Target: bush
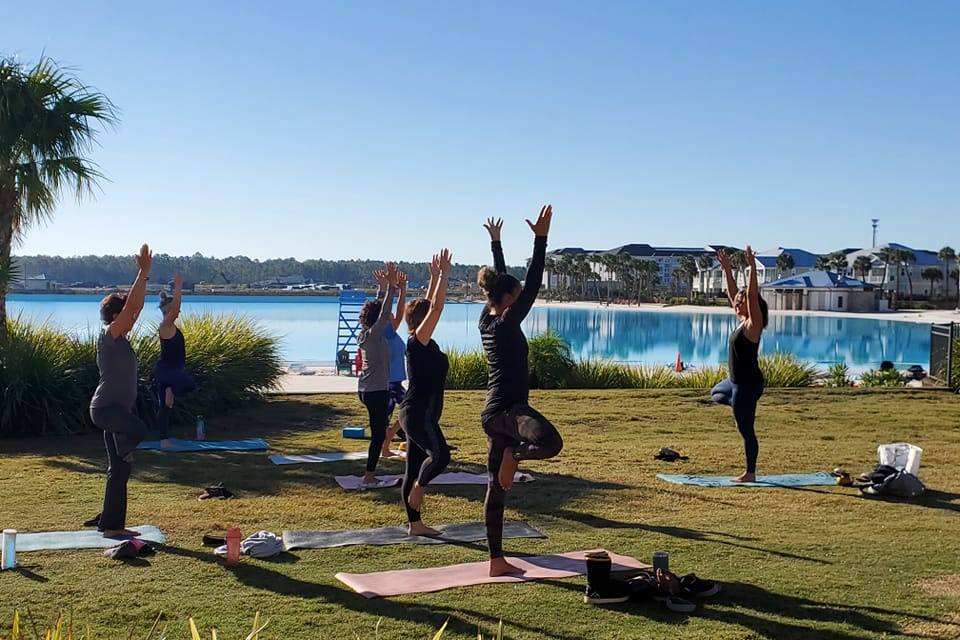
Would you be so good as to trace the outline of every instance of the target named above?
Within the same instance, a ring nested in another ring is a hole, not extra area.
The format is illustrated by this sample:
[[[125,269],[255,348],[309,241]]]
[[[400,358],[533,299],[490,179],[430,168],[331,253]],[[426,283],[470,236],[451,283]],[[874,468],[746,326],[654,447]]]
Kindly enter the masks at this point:
[[[897,387],[901,386],[902,382],[900,373],[895,368],[883,370],[879,369],[865,372],[860,377],[861,384],[865,387]]]
[[[0,436],[34,436],[52,433],[76,433],[89,427],[88,406],[99,379],[96,357],[97,336],[73,337],[47,325],[33,325],[16,319],[8,322],[8,339],[0,354]],[[219,317],[204,315],[186,317],[181,324],[187,345],[187,369],[199,378],[200,389],[177,403],[179,413],[213,415],[225,412],[275,386],[283,372],[278,339],[265,333],[252,320],[234,316]],[[129,338],[140,360],[140,392],[136,410],[151,424],[155,405],[150,388],[153,367],[160,353],[156,326],[151,327]]]
[[[829,367],[825,379],[825,386],[837,388],[850,386],[851,381],[849,375],[849,367],[844,363],[835,363]]]
[[[681,386],[688,388],[709,389],[727,378],[727,371],[725,367],[719,366],[713,367],[706,367],[694,369],[684,373],[679,377],[681,381]]]
[[[467,351],[451,350],[448,354],[449,368],[446,385],[447,389],[482,389],[486,387],[488,371],[486,357],[482,351]]]
[[[567,387],[574,366],[569,343],[556,333],[549,331],[529,340],[530,387],[536,389],[555,389]]]
[[[760,368],[763,371],[766,385],[770,387],[804,387],[811,386],[817,377],[817,371],[815,366],[799,361],[793,354],[777,352],[769,355],[761,355],[759,359]]]

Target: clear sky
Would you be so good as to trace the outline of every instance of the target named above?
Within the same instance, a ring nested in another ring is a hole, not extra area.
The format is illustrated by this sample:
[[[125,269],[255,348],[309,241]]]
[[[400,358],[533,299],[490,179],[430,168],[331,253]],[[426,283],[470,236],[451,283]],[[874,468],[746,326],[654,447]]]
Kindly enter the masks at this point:
[[[5,2],[0,27],[0,52],[33,61],[44,50],[109,96],[123,112],[120,128],[104,135],[95,158],[110,179],[95,201],[63,201],[53,224],[31,230],[18,254],[131,254],[145,240],[163,253],[266,257],[423,259],[446,244],[459,262],[486,261],[489,255],[481,220],[488,215],[504,216],[508,262],[520,264],[530,251],[530,233],[521,220],[549,201],[556,210],[551,245],[606,249],[627,242],[688,246],[712,243],[795,246],[819,252],[870,244],[870,217],[880,218],[879,242],[896,241],[920,248],[960,247],[960,1],[702,2],[308,2],[121,2]]]

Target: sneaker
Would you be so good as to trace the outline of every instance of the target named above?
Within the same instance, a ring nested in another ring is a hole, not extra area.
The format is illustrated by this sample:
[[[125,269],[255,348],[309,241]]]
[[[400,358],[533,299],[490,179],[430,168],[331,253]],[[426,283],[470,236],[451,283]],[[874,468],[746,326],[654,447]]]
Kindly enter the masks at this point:
[[[386,480],[377,478],[373,483],[360,482],[359,490],[372,490],[393,487],[397,485],[397,480]]]
[[[699,597],[708,597],[713,596],[721,591],[721,585],[714,581],[701,579],[692,573],[679,578],[684,595]]]
[[[626,580],[626,584],[630,589],[631,593],[630,598],[633,601],[643,601],[648,599],[657,594],[658,590],[655,577],[649,573],[642,573]]]
[[[595,605],[613,604],[624,603],[631,599],[632,591],[630,587],[624,582],[617,580],[610,580],[600,586],[594,587],[588,583],[584,596],[584,602]]]
[[[656,599],[663,602],[665,607],[672,612],[681,613],[693,613],[696,609],[696,604],[678,596],[669,596],[659,596],[654,599]]]
[[[655,600],[663,602],[666,608],[671,611],[679,613],[693,613],[696,609],[696,605],[692,602],[680,596],[684,593],[681,581],[676,575],[668,570],[657,570],[655,579],[657,586],[657,591],[654,597]]]

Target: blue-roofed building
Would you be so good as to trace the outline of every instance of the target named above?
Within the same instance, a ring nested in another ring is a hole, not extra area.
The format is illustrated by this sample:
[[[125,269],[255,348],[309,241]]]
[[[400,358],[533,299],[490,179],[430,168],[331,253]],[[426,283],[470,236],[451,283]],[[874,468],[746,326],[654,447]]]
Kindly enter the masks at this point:
[[[787,275],[794,275],[815,270],[818,255],[802,249],[777,247],[756,253],[756,261],[758,280],[760,284],[770,283]],[[725,284],[721,267],[717,263],[695,286],[695,290],[712,295],[722,295]],[[794,264],[793,268],[785,270],[780,269],[776,263],[782,254],[789,254]],[[746,286],[746,273],[737,274],[738,285],[742,287]]]
[[[888,243],[874,248],[862,249],[847,254],[848,268],[846,272],[852,275],[860,275],[867,282],[881,288],[886,292],[896,292],[898,297],[904,297],[912,293],[917,296],[926,297],[945,294],[951,284],[942,280],[931,289],[931,283],[922,277],[923,270],[934,266],[943,273],[947,267],[935,251],[916,249],[897,243]],[[902,250],[910,252],[913,256],[913,260],[897,264],[884,262],[882,256],[885,249]],[[854,263],[862,255],[870,259],[872,265],[866,274],[854,273]]]
[[[881,301],[877,287],[861,280],[830,271],[817,270],[790,276],[761,285],[762,294],[772,310],[802,310],[825,311],[869,312],[881,311]]]

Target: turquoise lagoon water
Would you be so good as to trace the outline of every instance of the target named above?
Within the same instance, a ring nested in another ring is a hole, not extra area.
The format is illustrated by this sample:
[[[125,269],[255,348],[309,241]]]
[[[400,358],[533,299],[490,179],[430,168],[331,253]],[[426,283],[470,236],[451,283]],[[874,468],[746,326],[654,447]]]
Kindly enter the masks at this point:
[[[685,362],[694,365],[713,365],[726,362],[726,340],[735,322],[732,313],[643,312],[638,310],[535,307],[525,325],[529,336],[551,329],[569,340],[576,356],[646,364],[674,364],[678,351]],[[856,371],[874,367],[886,359],[901,365],[919,364],[928,369],[930,343],[929,326],[924,324],[871,319],[774,314],[763,339],[762,350],[792,352],[803,360],[823,366],[842,361]],[[338,308],[336,298],[310,297],[186,296],[183,305],[184,313],[242,314],[257,320],[265,329],[282,337],[282,354],[289,361],[326,363],[335,360]],[[46,321],[78,334],[98,330],[98,296],[14,294],[8,298],[9,313],[40,322]],[[443,348],[473,349],[481,346],[476,324],[481,307],[477,304],[448,304],[435,337]],[[160,320],[154,296],[141,317],[146,320]]]

